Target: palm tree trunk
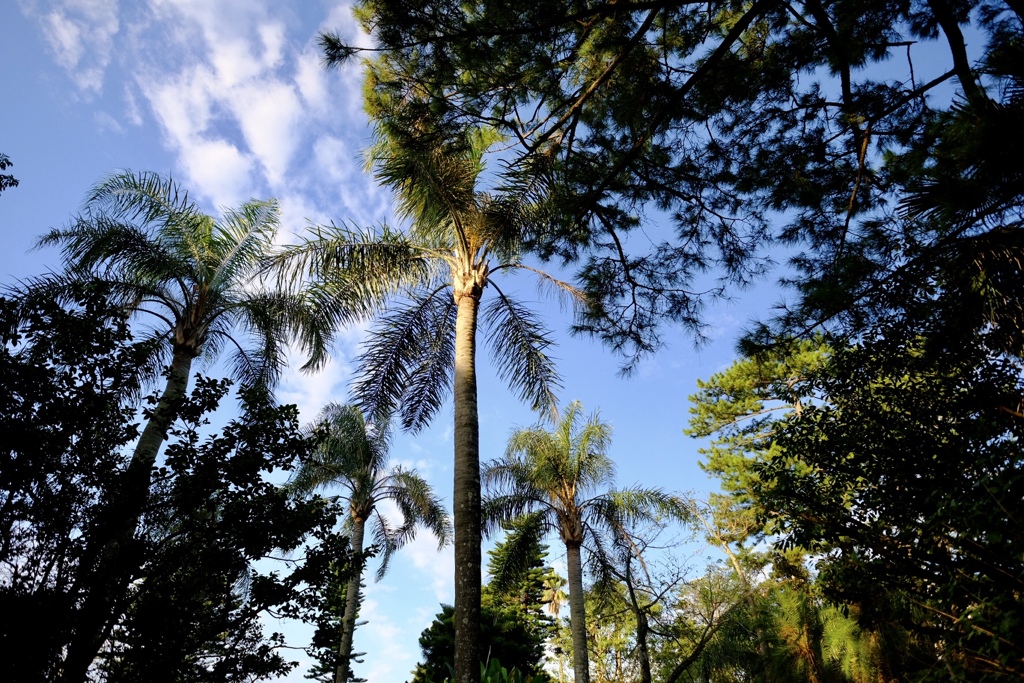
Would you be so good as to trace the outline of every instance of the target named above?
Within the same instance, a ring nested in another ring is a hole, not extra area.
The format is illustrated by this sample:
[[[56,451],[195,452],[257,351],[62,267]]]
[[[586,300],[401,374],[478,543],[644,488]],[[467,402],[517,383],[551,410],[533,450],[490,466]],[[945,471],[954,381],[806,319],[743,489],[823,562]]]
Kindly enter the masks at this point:
[[[581,549],[580,544],[575,542],[566,542],[570,614],[570,626],[573,648],[573,657],[574,679],[575,683],[589,683],[589,663],[586,636],[586,619],[582,572]]]
[[[359,570],[354,572],[348,582],[346,589],[346,599],[342,623],[341,639],[339,649],[339,662],[336,670],[335,683],[344,683],[348,680],[351,669],[352,647],[356,617],[359,607],[359,595],[363,563],[362,552],[364,539],[365,525],[365,519],[355,518],[353,524],[353,529],[350,541],[353,560],[358,563]]]
[[[480,291],[479,286],[462,288],[456,282],[456,298],[458,305],[455,342],[455,362],[453,388],[454,404],[454,488],[453,492],[455,573],[454,620],[455,631],[454,660],[455,683],[480,683],[481,525],[481,487],[479,457],[479,430],[477,404],[477,386],[475,370],[475,339]]]
[[[141,564],[133,543],[138,525],[149,499],[152,472],[167,431],[176,417],[187,388],[193,355],[189,349],[177,346],[174,351],[165,388],[137,444],[131,460],[118,489],[112,492],[108,505],[95,526],[81,564],[81,574],[76,581],[76,592],[85,598],[74,620],[73,632],[61,670],[60,681],[75,683],[86,680],[89,668],[102,647],[123,607],[125,589]]]

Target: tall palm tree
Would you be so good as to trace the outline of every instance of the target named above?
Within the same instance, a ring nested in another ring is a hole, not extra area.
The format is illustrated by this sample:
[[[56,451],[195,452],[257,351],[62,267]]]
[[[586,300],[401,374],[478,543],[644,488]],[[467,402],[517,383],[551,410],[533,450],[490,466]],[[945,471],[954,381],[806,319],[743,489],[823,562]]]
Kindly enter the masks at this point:
[[[520,262],[522,237],[537,227],[534,207],[538,179],[526,177],[495,195],[477,190],[477,181],[484,168],[483,155],[497,139],[486,131],[475,131],[460,144],[437,147],[397,143],[383,135],[373,150],[379,179],[397,189],[398,211],[411,224],[407,232],[365,231],[335,226],[320,228],[312,239],[284,251],[279,260],[284,275],[296,279],[312,275],[311,295],[323,303],[324,317],[358,308],[378,320],[365,345],[353,393],[364,410],[377,421],[397,412],[405,429],[417,430],[427,424],[451,392],[454,404],[455,681],[473,683],[480,678],[479,627],[481,587],[481,508],[476,366],[477,327],[481,322],[488,334],[499,375],[535,409],[553,411],[558,380],[553,361],[544,353],[551,342],[547,332],[527,308],[500,289],[494,276],[509,269],[527,270],[577,303],[583,298],[574,288]],[[486,289],[495,292],[489,304],[481,304]]]
[[[62,671],[65,680],[81,680],[103,642],[133,571],[130,545],[149,497],[151,477],[159,452],[187,389],[194,359],[215,360],[226,347],[232,347],[231,368],[235,377],[247,385],[270,387],[284,364],[284,345],[296,334],[310,353],[310,367],[324,361],[327,338],[300,296],[256,288],[259,273],[272,249],[278,223],[278,207],[275,201],[250,201],[216,219],[201,212],[176,182],[157,174],[123,172],[105,179],[88,194],[85,211],[65,228],[53,230],[39,240],[38,246],[60,246],[65,271],[30,284],[32,296],[66,297],[76,282],[99,280],[107,285],[113,299],[132,313],[150,320],[166,365],[166,383],[136,445],[120,485],[105,514],[89,535],[90,542],[81,589],[84,599]],[[247,337],[256,342],[247,349],[239,340]]]
[[[589,683],[589,667],[586,640],[586,619],[584,599],[582,549],[586,546],[599,568],[608,562],[607,539],[623,538],[625,530],[636,524],[663,516],[683,517],[685,513],[681,500],[659,490],[636,487],[622,490],[609,490],[614,482],[614,464],[607,454],[611,439],[611,427],[594,414],[584,420],[582,403],[575,401],[568,405],[552,432],[539,427],[518,430],[511,435],[504,457],[485,464],[483,479],[492,493],[485,503],[484,515],[490,530],[505,521],[527,514],[536,515],[547,532],[557,532],[566,549],[575,683]]]
[[[406,470],[399,466],[388,468],[390,429],[366,422],[359,407],[333,403],[326,405],[308,431],[320,435],[312,458],[298,470],[289,486],[301,496],[323,488],[340,487],[345,491],[339,496],[347,501],[350,515],[345,519],[353,555],[359,562],[363,551],[366,523],[371,523],[372,542],[381,552],[382,561],[375,577],[380,580],[387,571],[392,554],[414,538],[418,526],[424,526],[437,537],[440,550],[450,541],[452,530],[448,515],[426,481],[414,470]],[[359,601],[362,571],[351,574],[347,586],[335,683],[346,683],[351,669],[352,643]],[[402,524],[393,527],[378,508],[378,504],[387,500],[394,501],[402,515]]]

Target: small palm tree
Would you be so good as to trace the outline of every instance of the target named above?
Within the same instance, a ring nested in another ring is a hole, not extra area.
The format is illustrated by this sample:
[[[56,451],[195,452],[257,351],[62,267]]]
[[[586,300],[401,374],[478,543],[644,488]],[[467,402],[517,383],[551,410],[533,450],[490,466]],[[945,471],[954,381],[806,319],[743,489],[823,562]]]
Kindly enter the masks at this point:
[[[114,300],[132,313],[154,321],[155,346],[167,362],[165,387],[139,438],[116,497],[111,500],[108,513],[89,536],[91,557],[97,562],[81,592],[86,596],[65,661],[64,678],[80,681],[102,643],[116,603],[133,572],[127,550],[149,498],[151,476],[160,449],[187,390],[192,364],[198,358],[214,361],[225,348],[232,348],[231,365],[234,376],[248,385],[268,387],[276,381],[284,362],[284,345],[297,334],[311,353],[311,367],[325,360],[325,339],[301,297],[254,287],[266,259],[270,255],[278,223],[278,207],[275,201],[250,201],[216,219],[201,212],[176,182],[156,174],[123,172],[101,182],[88,196],[85,212],[65,228],[53,230],[39,240],[38,246],[60,246],[66,271],[29,284],[28,295],[67,298],[79,281],[103,281]],[[247,349],[239,340],[248,337],[256,342]]]
[[[630,526],[662,516],[683,517],[684,511],[680,500],[657,489],[634,488],[623,490],[609,490],[614,482],[614,464],[607,454],[611,439],[611,427],[595,414],[584,420],[582,403],[575,401],[568,405],[552,432],[540,427],[518,430],[511,435],[504,457],[486,464],[482,478],[493,493],[484,503],[484,513],[489,529],[495,529],[503,522],[528,514],[537,516],[547,532],[557,532],[566,549],[575,683],[587,683],[589,679],[583,582],[582,548],[588,547],[592,558],[598,565],[607,564],[606,538],[621,538]]]
[[[437,537],[440,550],[450,541],[452,532],[449,517],[427,482],[414,470],[406,470],[399,466],[388,468],[390,429],[366,422],[357,406],[333,404],[325,406],[308,431],[320,435],[312,458],[299,469],[289,485],[300,496],[319,489],[339,487],[345,491],[339,496],[348,502],[350,515],[345,519],[353,555],[359,562],[363,551],[366,523],[371,523],[373,545],[381,551],[382,561],[375,577],[380,580],[387,571],[392,554],[414,538],[418,526],[424,526]],[[349,678],[355,620],[359,607],[361,571],[351,574],[347,586],[335,683],[345,683]],[[378,509],[378,504],[387,500],[394,502],[402,513],[402,523],[394,528]]]
[[[454,438],[455,680],[461,683],[479,681],[479,630],[481,587],[481,499],[476,367],[477,328],[487,330],[498,372],[534,409],[554,412],[558,380],[553,361],[544,353],[552,340],[531,311],[499,288],[495,275],[508,270],[528,271],[578,304],[583,299],[578,290],[520,262],[523,236],[538,229],[533,208],[539,180],[526,176],[496,195],[476,190],[478,178],[484,169],[483,156],[497,138],[487,131],[475,131],[461,144],[437,148],[413,144],[400,145],[383,135],[373,151],[379,179],[397,189],[400,213],[411,221],[409,232],[364,231],[330,225],[302,244],[285,250],[277,260],[283,275],[292,282],[311,277],[310,296],[323,304],[323,318],[358,309],[378,320],[364,347],[354,393],[361,407],[377,421],[397,413],[405,429],[416,430],[428,424],[450,393],[454,403]],[[487,289],[495,293],[490,302],[481,303]]]

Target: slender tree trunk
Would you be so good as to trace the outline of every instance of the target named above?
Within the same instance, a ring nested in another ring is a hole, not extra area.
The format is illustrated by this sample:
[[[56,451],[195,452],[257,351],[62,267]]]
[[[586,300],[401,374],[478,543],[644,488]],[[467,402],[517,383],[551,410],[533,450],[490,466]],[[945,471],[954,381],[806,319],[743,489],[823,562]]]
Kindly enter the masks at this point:
[[[458,305],[455,342],[454,395],[454,488],[453,492],[455,575],[454,620],[455,631],[454,654],[455,683],[480,683],[481,528],[481,489],[479,455],[479,434],[475,364],[475,339],[480,291],[479,285],[463,287],[457,281],[455,294]]]
[[[362,574],[363,560],[361,556],[363,548],[365,525],[365,519],[356,518],[354,521],[352,535],[350,540],[352,556],[359,565],[359,571],[353,572],[346,588],[346,597],[339,650],[339,661],[335,677],[335,683],[344,683],[348,680],[351,666],[352,647],[356,617],[359,607],[359,594]]]
[[[586,624],[585,601],[583,587],[581,552],[580,543],[566,541],[570,615],[570,628],[572,637],[574,678],[575,683],[589,683],[589,664],[586,635]]]
[[[124,604],[126,587],[141,564],[134,545],[134,537],[141,517],[149,500],[152,472],[168,429],[176,417],[187,388],[193,355],[190,349],[178,346],[174,351],[166,386],[137,444],[131,460],[117,490],[113,492],[100,520],[93,530],[81,567],[82,574],[76,582],[77,592],[83,596],[83,602],[74,620],[73,631],[60,674],[61,683],[76,683],[86,680],[88,670],[102,647]]]
[[[640,683],[652,683],[652,678],[648,640],[650,630],[647,612],[640,604],[638,599],[633,581],[632,568],[632,557],[627,557],[625,561],[625,579],[630,601],[630,606],[636,619],[636,637],[638,660],[640,671]]]

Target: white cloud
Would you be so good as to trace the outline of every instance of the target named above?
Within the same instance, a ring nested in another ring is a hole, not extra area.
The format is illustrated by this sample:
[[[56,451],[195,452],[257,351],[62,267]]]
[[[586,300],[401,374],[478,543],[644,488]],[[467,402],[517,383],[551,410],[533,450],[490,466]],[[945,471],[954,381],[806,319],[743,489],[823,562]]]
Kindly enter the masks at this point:
[[[39,22],[45,39],[58,65],[67,71],[79,90],[88,94],[100,93],[103,85],[105,72],[110,62],[114,36],[119,32],[118,4],[111,0],[63,0],[44,4],[50,9],[37,11],[37,4],[22,3],[22,11]]]
[[[207,140],[188,140],[186,147],[188,153],[182,161],[186,172],[190,180],[186,187],[193,187],[201,193],[212,198],[218,207],[233,207],[253,196],[252,159],[229,141],[221,139]]]
[[[413,566],[419,573],[421,580],[411,579],[417,583],[428,583],[435,596],[437,602],[450,604],[453,600],[454,588],[454,551],[451,545],[438,552],[437,539],[427,533],[419,533],[415,540],[402,549],[402,554]]]
[[[324,406],[331,402],[345,403],[347,396],[347,384],[351,375],[351,368],[343,361],[332,359],[316,374],[305,374],[298,370],[304,359],[297,353],[292,353],[289,358],[288,370],[285,374],[277,391],[278,398],[282,403],[298,405],[300,418],[304,422],[312,421]]]
[[[312,51],[305,51],[297,57],[294,78],[300,94],[306,104],[318,117],[324,115],[328,110],[329,95],[326,72],[321,63],[320,53]]]
[[[230,105],[243,133],[247,146],[259,160],[268,182],[273,187],[282,186],[293,154],[301,134],[302,111],[301,105],[293,87],[278,81],[264,81],[250,84],[232,91]]]

